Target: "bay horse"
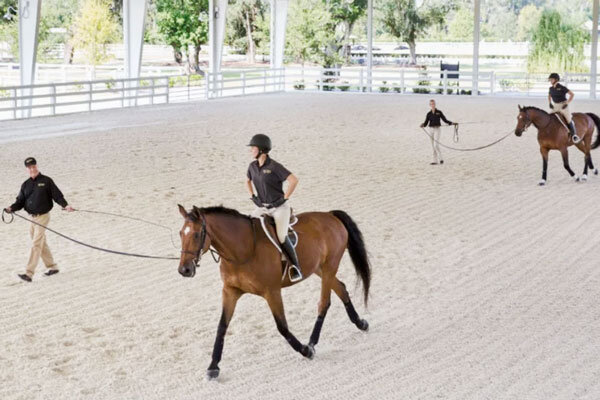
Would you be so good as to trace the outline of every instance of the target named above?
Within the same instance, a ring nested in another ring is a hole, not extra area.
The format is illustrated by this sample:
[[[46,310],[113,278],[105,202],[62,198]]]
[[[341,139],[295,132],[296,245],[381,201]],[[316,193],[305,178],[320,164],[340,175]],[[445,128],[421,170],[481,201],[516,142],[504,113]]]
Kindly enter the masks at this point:
[[[548,154],[550,150],[559,150],[561,153],[564,167],[570,175],[577,182],[587,180],[588,167],[598,176],[598,169],[594,168],[591,156],[591,149],[597,148],[600,144],[600,118],[596,115],[592,113],[573,113],[573,118],[578,134],[582,139],[579,143],[575,145],[585,155],[584,160],[584,169],[581,178],[574,173],[570,167],[568,155],[568,147],[574,144],[568,132],[568,128],[563,123],[559,121],[556,115],[550,114],[543,110],[533,106],[523,107],[519,106],[519,113],[517,119],[517,125],[515,129],[515,135],[519,137],[533,124],[538,130],[538,134],[537,139],[540,146],[540,150],[543,161],[543,167],[542,178],[539,182],[540,187],[546,184],[547,174]],[[599,135],[592,146],[592,138],[595,128],[598,128]]]
[[[308,345],[304,345],[288,330],[281,293],[282,288],[294,285],[286,273],[282,279],[282,257],[261,228],[260,220],[242,214],[235,210],[222,207],[199,208],[195,207],[188,213],[183,206],[178,205],[180,213],[185,220],[181,232],[182,249],[178,272],[184,277],[194,277],[202,256],[208,251],[215,251],[220,257],[220,272],[223,283],[222,294],[222,314],[219,322],[210,365],[207,371],[207,379],[216,379],[220,373],[219,364],[223,350],[225,333],[233,315],[236,303],[243,294],[248,293],[263,297],[269,305],[279,332],[295,350],[308,359],[312,359],[330,303],[331,290],[342,300],[350,320],[360,330],[367,331],[369,326],[366,320],[360,318],[353,305],[345,285],[336,276],[341,259],[347,247],[356,272],[363,285],[365,307],[368,300],[371,277],[371,268],[361,231],[349,215],[343,211],[319,212],[308,212],[297,215],[298,221],[294,226],[300,240],[296,248],[304,279],[314,273],[322,279],[318,315]]]

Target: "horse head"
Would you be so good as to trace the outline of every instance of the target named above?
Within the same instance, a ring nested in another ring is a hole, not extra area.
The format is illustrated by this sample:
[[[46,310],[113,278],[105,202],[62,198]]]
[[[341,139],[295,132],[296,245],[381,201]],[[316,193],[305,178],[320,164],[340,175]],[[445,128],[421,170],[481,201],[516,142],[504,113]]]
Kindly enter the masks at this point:
[[[185,277],[194,277],[202,255],[210,248],[210,241],[208,237],[205,217],[198,208],[194,206],[191,212],[188,213],[183,206],[178,205],[180,213],[184,219],[184,224],[180,232],[182,247],[179,267],[178,270],[181,275]]]

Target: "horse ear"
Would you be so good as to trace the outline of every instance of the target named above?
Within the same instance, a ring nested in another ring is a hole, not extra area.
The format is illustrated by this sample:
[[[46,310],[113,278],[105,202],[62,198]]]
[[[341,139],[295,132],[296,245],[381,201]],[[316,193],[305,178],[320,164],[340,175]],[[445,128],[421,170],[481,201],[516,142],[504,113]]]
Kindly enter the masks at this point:
[[[521,104],[518,105],[519,111],[522,111],[522,107],[519,105]]]
[[[193,205],[192,214],[197,218],[201,217],[200,216],[200,209],[198,207],[194,206]]]
[[[187,218],[188,214],[184,207],[182,205],[178,204],[179,211],[181,215],[185,218]]]

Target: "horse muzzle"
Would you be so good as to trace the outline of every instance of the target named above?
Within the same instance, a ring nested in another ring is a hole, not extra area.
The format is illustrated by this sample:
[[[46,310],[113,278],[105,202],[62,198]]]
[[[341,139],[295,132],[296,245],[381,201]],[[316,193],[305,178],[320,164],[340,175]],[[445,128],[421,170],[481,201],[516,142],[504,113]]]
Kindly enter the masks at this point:
[[[523,130],[517,130],[519,129],[515,130],[515,134],[517,137],[521,137],[523,132]]]
[[[192,278],[195,276],[197,266],[195,261],[182,265],[179,266],[178,271],[183,277]]]

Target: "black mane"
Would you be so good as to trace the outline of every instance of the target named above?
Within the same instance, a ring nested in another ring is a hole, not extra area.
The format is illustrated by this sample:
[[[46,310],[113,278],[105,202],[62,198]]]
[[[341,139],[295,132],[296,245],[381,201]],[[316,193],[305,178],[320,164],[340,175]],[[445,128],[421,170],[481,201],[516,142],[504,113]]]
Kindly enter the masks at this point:
[[[204,215],[213,214],[221,214],[230,216],[240,218],[250,219],[250,216],[243,214],[238,211],[234,209],[227,208],[220,205],[221,206],[215,206],[200,208],[195,207],[190,214],[191,219],[196,221],[199,217],[199,214],[206,214]]]
[[[539,111],[547,115],[548,115],[548,112],[544,110],[534,106],[526,106],[522,107],[521,111],[525,112],[529,110],[534,110]]]

